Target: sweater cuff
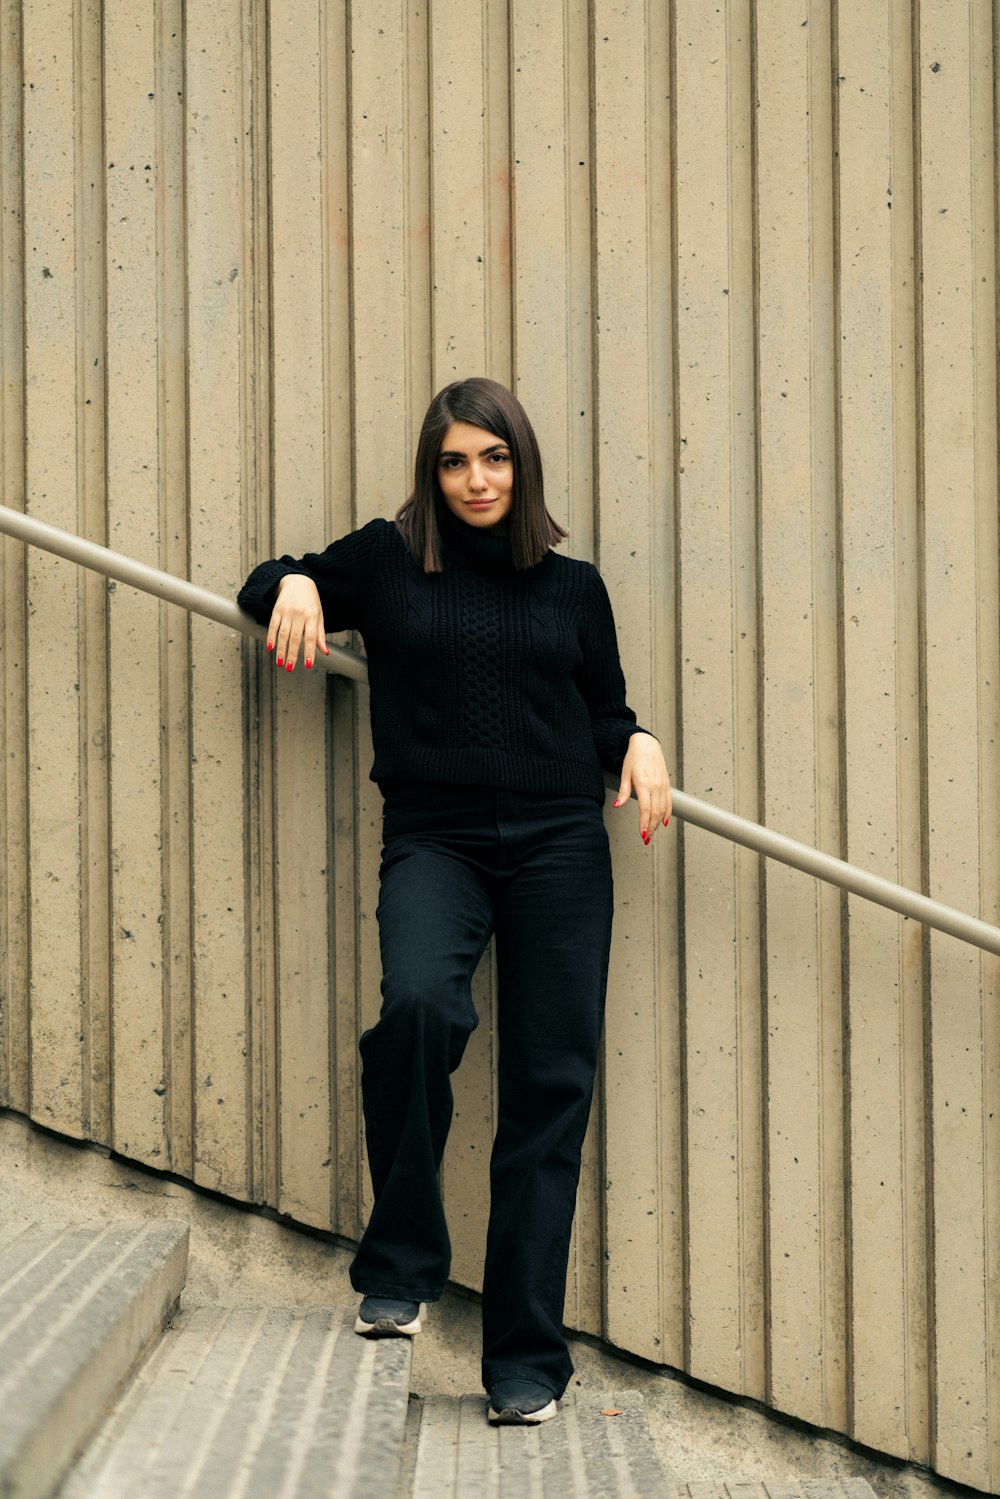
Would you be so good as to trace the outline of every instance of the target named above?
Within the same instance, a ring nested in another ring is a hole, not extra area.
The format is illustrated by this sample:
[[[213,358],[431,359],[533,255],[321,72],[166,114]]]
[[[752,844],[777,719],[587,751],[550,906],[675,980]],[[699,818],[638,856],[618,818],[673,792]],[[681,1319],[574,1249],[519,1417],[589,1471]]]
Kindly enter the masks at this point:
[[[268,626],[276,599],[278,585],[283,577],[293,573],[297,570],[277,560],[269,560],[257,566],[248,577],[237,597],[237,605],[262,625]]]
[[[593,724],[594,738],[599,760],[603,768],[615,775],[620,775],[631,737],[635,733],[652,733],[648,730],[630,720],[601,720]]]

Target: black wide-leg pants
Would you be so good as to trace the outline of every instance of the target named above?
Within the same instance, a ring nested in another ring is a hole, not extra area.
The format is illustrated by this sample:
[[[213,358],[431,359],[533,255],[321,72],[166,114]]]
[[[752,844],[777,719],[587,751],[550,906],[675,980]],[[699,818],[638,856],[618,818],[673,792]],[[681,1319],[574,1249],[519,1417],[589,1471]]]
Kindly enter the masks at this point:
[[[450,1079],[478,1022],[471,998],[471,979],[491,935],[495,934],[499,1047],[498,1125],[491,1160],[491,1198],[483,1292],[483,1384],[488,1389],[500,1377],[529,1377],[561,1396],[573,1370],[561,1328],[570,1235],[604,1011],[613,915],[613,886],[610,849],[601,806],[593,796],[528,793],[492,787],[410,782],[386,783],[378,918],[383,976],[381,1018],[360,1037],[363,1103],[375,1203],[350,1272],[358,1292],[429,1302],[439,1299],[450,1270],[450,1243],[437,1177],[454,1107]]]

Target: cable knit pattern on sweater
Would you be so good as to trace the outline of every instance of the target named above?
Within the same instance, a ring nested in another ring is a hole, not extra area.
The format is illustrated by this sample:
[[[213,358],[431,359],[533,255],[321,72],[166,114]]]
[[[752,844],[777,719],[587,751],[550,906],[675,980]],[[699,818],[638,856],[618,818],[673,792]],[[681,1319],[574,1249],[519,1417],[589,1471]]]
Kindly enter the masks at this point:
[[[397,778],[491,785],[549,794],[587,794],[604,803],[603,768],[619,776],[631,733],[642,731],[627,703],[611,604],[603,580],[594,565],[550,551],[536,566],[521,570],[514,567],[509,539],[477,528],[439,506],[444,572],[428,575],[413,561],[392,520],[376,518],[317,553],[266,561],[252,571],[237,599],[241,607],[264,625],[270,620],[280,578],[291,572],[311,576],[320,593],[327,633],[356,628],[362,634],[368,663],[374,760],[369,778],[377,782]]]

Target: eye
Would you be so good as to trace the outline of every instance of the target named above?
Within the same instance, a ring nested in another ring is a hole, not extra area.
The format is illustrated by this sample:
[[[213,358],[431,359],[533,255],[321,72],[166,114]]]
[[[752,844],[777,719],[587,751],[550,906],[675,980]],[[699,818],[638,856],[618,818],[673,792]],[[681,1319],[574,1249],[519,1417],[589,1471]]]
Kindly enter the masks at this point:
[[[440,466],[444,469],[453,469],[461,465],[461,460],[455,457],[445,457],[440,460]]]
[[[491,459],[498,464],[504,464],[510,462],[510,455],[503,452],[496,452],[490,455]]]

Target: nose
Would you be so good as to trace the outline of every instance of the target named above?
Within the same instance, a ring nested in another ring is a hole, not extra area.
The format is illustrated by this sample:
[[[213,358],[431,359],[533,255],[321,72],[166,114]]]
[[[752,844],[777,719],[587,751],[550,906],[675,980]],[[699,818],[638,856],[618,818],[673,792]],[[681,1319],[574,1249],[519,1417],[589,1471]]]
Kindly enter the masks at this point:
[[[473,462],[470,467],[469,478],[469,487],[471,491],[477,493],[486,491],[489,488],[487,476],[484,469],[479,463]]]

